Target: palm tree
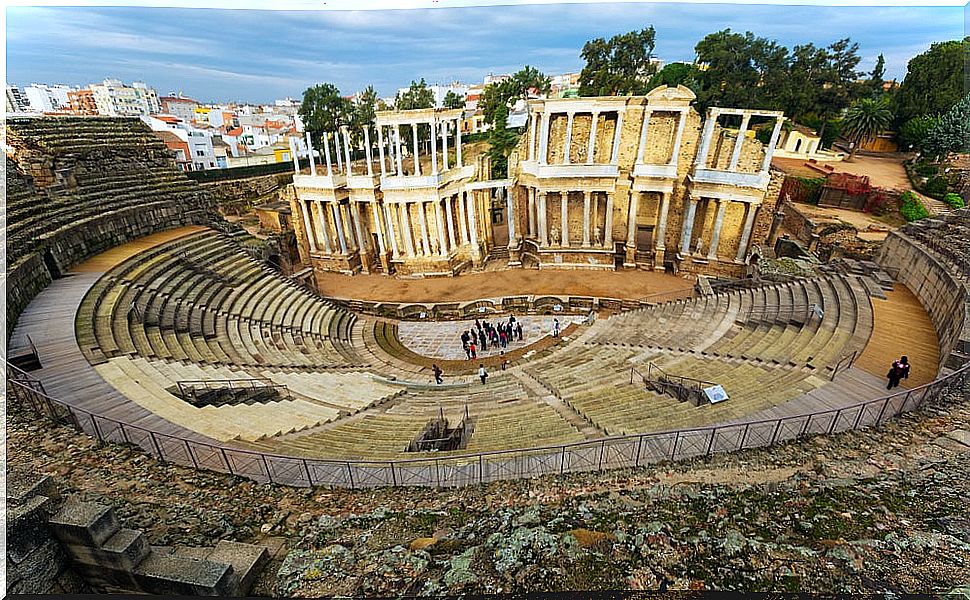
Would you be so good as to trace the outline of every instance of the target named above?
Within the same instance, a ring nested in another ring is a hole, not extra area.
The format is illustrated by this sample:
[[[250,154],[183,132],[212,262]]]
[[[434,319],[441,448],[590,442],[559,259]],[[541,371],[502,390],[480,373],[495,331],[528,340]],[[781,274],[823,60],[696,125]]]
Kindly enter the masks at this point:
[[[842,133],[854,143],[849,156],[847,160],[851,161],[859,147],[864,143],[874,138],[889,126],[893,117],[888,98],[864,98],[856,102],[846,110],[842,125]]]

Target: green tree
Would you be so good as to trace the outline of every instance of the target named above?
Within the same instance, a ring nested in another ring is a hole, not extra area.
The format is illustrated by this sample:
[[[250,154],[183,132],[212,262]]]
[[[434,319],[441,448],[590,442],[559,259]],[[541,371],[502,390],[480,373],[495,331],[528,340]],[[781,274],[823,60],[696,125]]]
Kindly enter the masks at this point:
[[[914,117],[922,115],[943,114],[960,101],[970,85],[964,78],[970,77],[964,69],[970,60],[970,35],[961,41],[951,41],[932,44],[929,50],[916,56],[909,61],[906,75],[895,97],[897,123],[903,123]]]
[[[638,95],[648,91],[648,81],[657,69],[651,61],[655,45],[655,29],[651,26],[644,29],[614,36],[608,40],[600,38],[587,41],[583,48],[581,56],[587,62],[580,74],[580,96]]]
[[[395,100],[395,110],[401,110],[424,109],[434,107],[435,102],[433,92],[428,87],[423,77],[419,82],[411,81],[409,88],[403,92],[399,92]]]
[[[494,125],[497,119],[499,107],[507,108],[509,103],[521,99],[527,99],[531,90],[538,94],[548,94],[551,88],[551,83],[549,78],[533,67],[527,65],[504,81],[487,85],[479,98],[478,107],[483,113],[483,117],[487,123]]]
[[[506,178],[508,174],[508,156],[518,143],[523,128],[512,129],[507,128],[508,107],[502,105],[496,109],[494,126],[489,129],[487,139],[489,146],[487,153],[491,162],[491,177],[498,179]]]
[[[850,38],[844,38],[833,43],[825,51],[826,63],[824,70],[822,83],[814,109],[822,119],[822,129],[818,132],[822,135],[829,122],[837,117],[852,103],[857,93],[857,81],[860,74],[856,68],[861,60],[858,54],[859,44],[851,42]]]
[[[465,96],[457,93],[452,90],[449,90],[444,97],[443,102],[444,107],[450,109],[462,109],[465,105]]]
[[[350,101],[342,97],[337,87],[329,83],[325,83],[309,87],[304,91],[302,103],[298,113],[307,131],[309,131],[315,143],[320,144],[323,132],[335,132],[342,126],[347,124],[352,108]]]
[[[648,91],[663,85],[674,87],[681,85],[688,87],[696,93],[699,88],[699,80],[700,71],[694,64],[686,63],[669,63],[651,77],[647,86]]]
[[[881,52],[877,58],[876,62],[873,69],[869,74],[868,78],[863,84],[862,94],[871,97],[876,97],[883,94],[883,88],[885,72],[885,60],[884,56]]]
[[[787,49],[768,39],[757,37],[751,32],[740,34],[726,29],[708,35],[695,46],[697,62],[707,66],[699,75],[700,89],[698,100],[702,110],[714,105],[744,108],[781,108],[785,94],[779,92],[785,88],[788,76],[788,53]]]
[[[874,138],[891,124],[893,115],[888,100],[884,98],[864,98],[854,103],[847,111],[842,121],[842,134],[855,143],[847,160],[851,161],[862,144]]]
[[[924,145],[924,150],[928,155],[941,158],[952,152],[970,152],[970,94],[968,94],[941,117],[937,123],[928,131]]]
[[[370,129],[370,137],[373,144],[376,131],[373,127],[375,120],[378,107],[378,99],[377,94],[373,86],[368,86],[358,94],[350,115],[350,126],[351,141],[354,147],[360,147],[363,142],[363,130],[365,127]]]
[[[899,127],[897,137],[902,148],[907,149],[911,149],[922,152],[924,149],[924,144],[930,132],[939,121],[939,117],[932,115],[922,115],[910,119],[904,123]]]

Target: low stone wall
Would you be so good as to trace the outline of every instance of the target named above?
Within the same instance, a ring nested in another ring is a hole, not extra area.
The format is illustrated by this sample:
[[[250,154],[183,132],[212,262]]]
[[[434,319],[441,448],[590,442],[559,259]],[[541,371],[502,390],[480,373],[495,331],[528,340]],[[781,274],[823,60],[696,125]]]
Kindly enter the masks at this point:
[[[29,594],[136,593],[163,595],[241,596],[248,594],[257,576],[270,558],[265,547],[221,541],[214,548],[152,547],[142,531],[124,528],[112,508],[96,503],[61,499],[52,479],[48,476],[14,469],[8,483],[8,540],[7,554],[8,592]]]
[[[970,291],[961,281],[956,279],[947,267],[921,245],[899,231],[895,231],[885,241],[880,248],[875,261],[886,270],[899,269],[898,280],[912,290],[928,313],[939,336],[941,360],[940,368],[956,369],[967,361],[970,350]],[[906,324],[900,323],[900,327],[904,330]]]
[[[798,210],[797,205],[787,201],[783,206],[784,218],[782,222],[782,226],[787,233],[802,242],[806,245],[810,244],[817,228],[817,224]]]

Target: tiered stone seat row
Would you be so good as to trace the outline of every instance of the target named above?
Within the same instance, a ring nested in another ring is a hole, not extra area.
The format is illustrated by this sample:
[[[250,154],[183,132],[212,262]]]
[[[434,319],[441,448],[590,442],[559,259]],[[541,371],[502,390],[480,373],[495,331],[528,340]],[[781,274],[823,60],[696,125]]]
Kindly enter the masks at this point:
[[[946,215],[941,218],[916,222],[909,225],[903,230],[906,234],[926,245],[945,258],[946,262],[953,266],[955,270],[965,278],[970,279],[970,219],[968,215],[970,209],[963,209]]]
[[[360,361],[348,343],[355,316],[321,301],[300,288],[275,276],[247,257],[227,237],[210,231],[187,237],[140,254],[119,265],[97,283],[82,302],[78,327],[79,342],[91,361],[123,354],[190,362],[285,368],[359,367]]]
[[[785,402],[825,384],[833,366],[846,354],[863,348],[872,330],[871,306],[863,290],[841,276],[828,277],[733,292],[635,311],[597,322],[584,338],[586,344],[556,354],[524,369],[592,423],[612,434],[660,430],[694,426],[735,418]],[[678,375],[722,385],[730,395],[730,400],[714,405],[695,406],[646,390],[631,368],[645,375],[651,362],[671,375]],[[817,303],[825,312],[821,319],[803,307]],[[723,333],[719,339],[712,339],[711,331]],[[682,327],[682,337],[675,334]]]

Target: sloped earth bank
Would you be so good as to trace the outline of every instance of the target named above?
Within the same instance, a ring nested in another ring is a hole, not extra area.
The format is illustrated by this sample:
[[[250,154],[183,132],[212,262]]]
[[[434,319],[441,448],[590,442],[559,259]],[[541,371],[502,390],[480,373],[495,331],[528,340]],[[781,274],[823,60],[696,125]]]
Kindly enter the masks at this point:
[[[62,427],[27,418],[13,410],[8,414],[9,462],[53,474],[65,493],[115,506],[128,527],[142,528],[154,545],[204,545],[222,539],[268,544],[276,555],[258,583],[256,593],[291,596],[432,594],[595,589],[658,589],[664,581],[672,589],[777,590],[856,593],[882,591],[925,593],[946,591],[968,583],[970,549],[970,388],[952,392],[944,404],[925,408],[875,430],[815,438],[778,447],[635,470],[499,483],[457,490],[306,490],[251,483],[242,479],[157,463],[133,448],[99,445]]]

